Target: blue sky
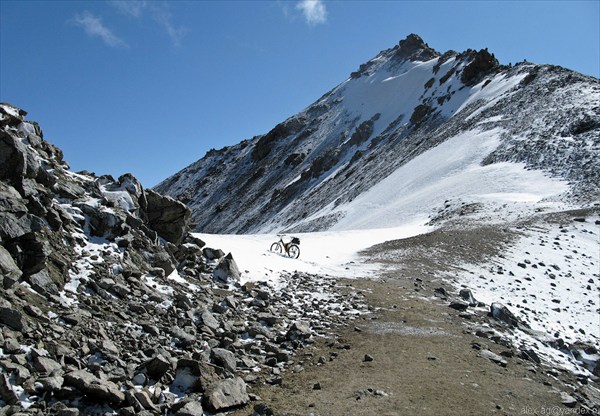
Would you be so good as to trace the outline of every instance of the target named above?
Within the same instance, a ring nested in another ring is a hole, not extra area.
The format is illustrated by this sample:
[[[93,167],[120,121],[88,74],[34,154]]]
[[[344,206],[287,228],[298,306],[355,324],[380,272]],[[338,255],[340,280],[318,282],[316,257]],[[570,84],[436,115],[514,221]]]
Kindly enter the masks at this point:
[[[360,65],[413,32],[438,51],[488,48],[504,64],[527,61],[555,64],[598,77],[600,72],[600,1],[590,1],[234,1],[64,1],[0,1],[0,99],[29,111],[29,119],[40,122],[46,139],[62,148],[72,169],[117,176],[130,171],[149,188],[203,156],[210,148],[220,148],[267,132],[278,123],[300,111],[348,77]]]

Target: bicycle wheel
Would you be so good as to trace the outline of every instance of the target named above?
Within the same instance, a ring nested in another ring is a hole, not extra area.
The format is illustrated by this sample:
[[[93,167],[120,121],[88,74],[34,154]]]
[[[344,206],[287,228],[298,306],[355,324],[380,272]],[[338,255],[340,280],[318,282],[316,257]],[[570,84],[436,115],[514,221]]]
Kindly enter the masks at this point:
[[[296,259],[298,258],[300,254],[300,250],[298,246],[294,244],[290,244],[288,248],[288,255],[292,258]]]
[[[272,244],[270,248],[270,251],[280,254],[281,254],[282,250],[282,249],[281,245],[277,242],[276,242]]]

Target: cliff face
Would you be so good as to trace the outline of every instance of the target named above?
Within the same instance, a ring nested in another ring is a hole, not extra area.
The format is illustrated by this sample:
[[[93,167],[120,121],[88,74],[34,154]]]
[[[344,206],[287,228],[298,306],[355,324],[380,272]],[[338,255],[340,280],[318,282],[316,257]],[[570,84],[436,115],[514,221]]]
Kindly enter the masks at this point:
[[[430,48],[417,35],[411,35],[393,48],[384,51],[352,73],[350,77],[300,113],[277,125],[268,133],[219,150],[211,150],[204,157],[158,185],[155,189],[186,203],[191,209],[196,231],[242,233],[273,230],[311,231],[329,229],[345,217],[349,203],[416,157],[449,139],[473,132],[494,132],[499,144],[486,157],[484,163],[517,162],[571,182],[569,200],[584,204],[597,198],[598,160],[600,118],[597,99],[599,93],[598,80],[559,67],[521,63],[513,67],[502,66],[488,50],[440,53]]]

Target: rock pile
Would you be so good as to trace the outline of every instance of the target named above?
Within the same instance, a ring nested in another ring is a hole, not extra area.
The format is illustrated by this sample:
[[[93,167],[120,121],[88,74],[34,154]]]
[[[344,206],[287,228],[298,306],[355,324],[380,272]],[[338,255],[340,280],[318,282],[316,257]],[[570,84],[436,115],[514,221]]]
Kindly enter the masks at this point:
[[[289,364],[297,371],[302,365],[294,359],[297,350],[311,345],[315,337],[365,309],[361,295],[337,295],[334,281],[303,274],[284,275],[276,289],[263,282],[239,284],[239,271],[232,255],[208,246],[189,233],[190,211],[181,203],[146,189],[130,174],[117,178],[70,172],[60,150],[44,140],[38,124],[24,120],[25,112],[7,104],[0,104],[0,268],[3,280],[0,289],[0,403],[3,414],[46,414],[198,415],[239,407],[258,397],[251,394],[252,383],[280,384]]]

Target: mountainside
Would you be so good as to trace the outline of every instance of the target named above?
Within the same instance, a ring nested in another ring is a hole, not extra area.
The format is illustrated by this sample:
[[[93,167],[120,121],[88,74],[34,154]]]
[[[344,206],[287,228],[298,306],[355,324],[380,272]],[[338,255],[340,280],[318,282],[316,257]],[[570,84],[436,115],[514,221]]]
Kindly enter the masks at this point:
[[[522,62],[512,66],[501,65],[488,50],[440,53],[430,48],[417,35],[410,35],[396,46],[380,53],[343,82],[300,113],[277,125],[268,133],[219,150],[211,150],[201,159],[156,186],[156,190],[186,203],[191,209],[195,229],[203,232],[238,233],[273,231],[308,231],[373,227],[376,223],[364,218],[386,216],[386,225],[398,225],[410,220],[412,214],[428,215],[444,207],[447,200],[456,198],[466,203],[504,204],[507,196],[489,198],[508,193],[517,200],[530,194],[528,171],[538,170],[555,179],[555,191],[535,196],[539,198],[560,198],[583,206],[598,200],[600,173],[600,116],[598,80],[560,67]],[[466,173],[478,167],[485,176],[491,171],[488,190],[469,190]],[[417,183],[440,188],[415,212],[408,212],[400,206],[408,200],[419,201],[421,188]],[[377,204],[359,199],[378,184],[381,190]],[[430,151],[446,141],[448,153],[461,147],[464,152],[431,155]],[[434,163],[440,166],[439,172],[421,172],[423,163]],[[448,185],[448,176],[453,177],[460,187]],[[496,189],[498,178],[504,178],[502,185]],[[386,181],[396,171],[396,179]]]

